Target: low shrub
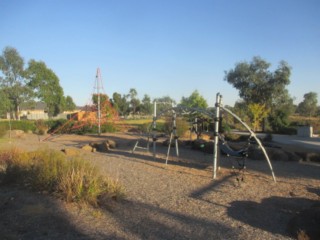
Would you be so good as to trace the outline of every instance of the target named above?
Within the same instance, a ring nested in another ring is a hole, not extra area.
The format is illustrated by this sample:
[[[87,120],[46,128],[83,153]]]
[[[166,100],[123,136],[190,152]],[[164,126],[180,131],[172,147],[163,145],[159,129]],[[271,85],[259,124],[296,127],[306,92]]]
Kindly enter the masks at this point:
[[[15,120],[11,120],[10,123],[7,121],[1,121],[0,124],[0,131],[6,131],[10,129],[10,124],[11,126],[11,130],[21,130],[25,132],[33,132],[37,129],[36,128],[34,121],[24,120],[19,120],[21,121]]]
[[[4,136],[5,136],[6,133],[9,128],[9,126],[6,126],[9,124],[6,122],[0,122],[0,138]]]
[[[102,175],[97,168],[92,165],[87,161],[78,157],[76,158],[68,158],[61,152],[48,149],[44,149],[33,152],[25,153],[16,149],[2,149],[0,152],[0,183],[5,184],[18,183],[23,186],[27,186],[36,191],[45,191],[59,196],[69,202],[82,202],[89,203],[95,206],[110,198],[119,198],[123,197],[124,189],[120,184]]]

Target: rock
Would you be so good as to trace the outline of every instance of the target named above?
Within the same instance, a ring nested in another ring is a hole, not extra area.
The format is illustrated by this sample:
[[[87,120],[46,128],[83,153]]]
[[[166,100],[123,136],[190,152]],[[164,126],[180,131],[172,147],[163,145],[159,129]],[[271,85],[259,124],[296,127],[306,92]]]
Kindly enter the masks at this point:
[[[91,152],[95,152],[96,149],[88,144],[83,146],[82,145],[81,149],[87,151]]]
[[[113,140],[107,140],[106,142],[109,146],[111,149],[115,149],[117,147],[117,143]]]
[[[105,140],[107,141],[99,142],[91,142],[89,145],[97,150],[97,151],[102,152],[107,152],[111,149],[113,149],[117,147],[117,145],[115,141],[111,140]]]
[[[63,152],[68,156],[74,156],[79,155],[79,153],[78,149],[71,148],[68,148],[60,150]]]

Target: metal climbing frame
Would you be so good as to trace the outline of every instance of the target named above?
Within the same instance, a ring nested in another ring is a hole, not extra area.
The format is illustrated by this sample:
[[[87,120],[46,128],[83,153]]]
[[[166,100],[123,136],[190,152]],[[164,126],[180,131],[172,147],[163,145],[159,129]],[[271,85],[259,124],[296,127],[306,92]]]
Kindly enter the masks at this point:
[[[208,116],[214,120],[214,137],[213,160],[213,179],[216,179],[217,173],[217,168],[219,145],[219,132],[220,112],[223,111],[231,115],[241,123],[249,132],[251,137],[253,137],[259,145],[268,163],[274,182],[276,182],[276,179],[271,162],[268,156],[266,151],[261,142],[247,124],[241,120],[238,116],[228,109],[223,107],[221,103],[222,101],[222,96],[218,92],[216,96],[215,113],[213,113],[203,109],[185,107],[185,106],[174,107],[167,109],[163,111],[157,115],[157,104],[158,103],[154,102],[154,110],[153,121],[151,126],[152,130],[152,135],[149,131],[149,136],[153,136],[152,137],[153,143],[153,154],[154,160],[156,157],[156,143],[157,139],[156,134],[156,122],[158,118],[168,111],[172,111],[173,115],[173,130],[170,136],[169,144],[167,153],[166,162],[167,165],[171,144],[174,137],[176,150],[176,155],[179,156],[178,144],[178,140],[176,134],[176,113],[184,114],[201,113]],[[138,140],[133,150],[138,147]],[[147,149],[149,149],[149,137],[148,138],[148,142]]]
[[[250,132],[252,138],[253,137],[254,138],[261,148],[264,155],[268,163],[274,182],[276,182],[276,178],[273,169],[271,162],[268,156],[266,151],[261,142],[257,137],[256,135],[245,122],[242,121],[238,116],[228,109],[223,107],[221,103],[222,101],[222,95],[219,94],[221,93],[217,93],[216,98],[214,124],[214,139],[213,170],[213,179],[216,179],[217,165],[218,152],[219,130],[220,110],[222,110],[228,113],[234,117],[236,119]]]

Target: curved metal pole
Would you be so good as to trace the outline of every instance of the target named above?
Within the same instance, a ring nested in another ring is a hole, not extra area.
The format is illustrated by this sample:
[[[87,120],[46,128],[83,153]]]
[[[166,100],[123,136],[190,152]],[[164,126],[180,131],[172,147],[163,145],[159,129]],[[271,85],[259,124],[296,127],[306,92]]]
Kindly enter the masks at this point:
[[[257,137],[256,135],[245,122],[242,121],[238,116],[228,109],[221,106],[219,107],[222,109],[233,116],[235,118],[244,126],[245,126],[248,131],[249,131],[251,135],[257,142],[261,148],[268,163],[274,182],[276,182],[276,179],[271,162],[266,152],[266,151],[261,142]]]

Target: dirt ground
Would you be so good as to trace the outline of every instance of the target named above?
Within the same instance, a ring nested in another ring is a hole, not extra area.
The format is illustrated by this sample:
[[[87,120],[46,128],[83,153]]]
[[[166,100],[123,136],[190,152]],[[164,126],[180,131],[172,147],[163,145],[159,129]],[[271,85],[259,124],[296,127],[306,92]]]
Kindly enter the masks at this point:
[[[165,165],[167,147],[157,144],[157,154],[155,160],[150,152],[139,150],[132,153],[133,146],[140,137],[134,134],[124,133],[96,136],[63,135],[43,141],[44,137],[31,134],[12,139],[10,143],[1,140],[0,146],[15,146],[28,151],[40,148],[60,149],[71,148],[78,149],[81,156],[99,167],[103,173],[120,182],[127,189],[124,200],[111,202],[103,208],[97,208],[71,203],[67,203],[46,194],[27,191],[20,186],[0,188],[0,239],[293,239],[288,230],[288,222],[299,212],[320,202],[320,165],[294,161],[280,161],[271,158],[277,182],[273,182],[267,162],[263,160],[248,160],[243,182],[239,185],[237,171],[232,170],[234,159],[221,156],[217,178],[212,181],[212,155],[196,151],[184,146],[179,146],[180,157],[175,156],[175,148],[171,149],[168,165]],[[107,153],[97,152],[93,153],[80,150],[80,147],[93,141],[102,141],[107,139],[115,140],[119,145]]]

